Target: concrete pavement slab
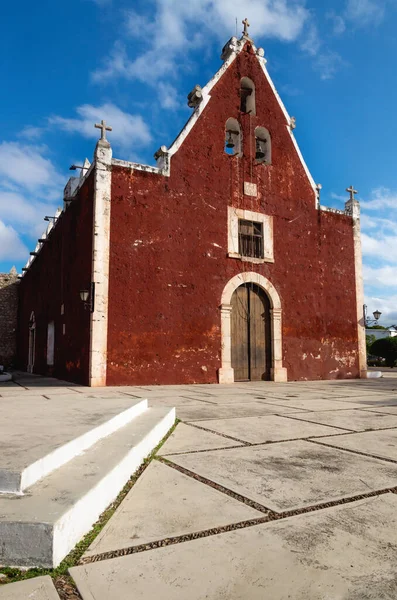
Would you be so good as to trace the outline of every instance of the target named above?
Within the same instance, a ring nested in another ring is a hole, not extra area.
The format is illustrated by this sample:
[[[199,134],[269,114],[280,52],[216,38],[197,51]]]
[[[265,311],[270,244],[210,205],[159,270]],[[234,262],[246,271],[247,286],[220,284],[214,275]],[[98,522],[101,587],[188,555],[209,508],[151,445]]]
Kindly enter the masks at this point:
[[[202,398],[206,400],[217,405],[228,404],[236,404],[248,402],[252,402],[256,400],[256,394],[252,394],[247,392],[243,392],[239,393],[234,392],[225,394],[225,393],[202,396]]]
[[[224,450],[215,450],[207,453],[181,454],[167,457],[168,460],[277,512],[288,511],[364,494],[370,491],[397,486],[397,466],[374,458],[366,457],[305,441],[293,441],[250,447],[246,447]]]
[[[70,572],[84,600],[108,600],[113,597],[122,600],[132,597],[136,600],[160,599],[165,600],[286,600],[394,600],[397,596],[397,580],[395,574],[395,549],[397,545],[397,495],[386,495],[295,517],[272,523],[268,523],[136,554],[72,568]]]
[[[158,454],[163,455],[203,450],[208,450],[216,448],[232,447],[238,445],[242,445],[237,442],[215,434],[197,428],[184,423],[179,423],[170,437],[161,448]]]
[[[176,407],[178,418],[185,421],[197,421],[209,419],[225,419],[238,417],[263,415],[270,414],[278,414],[303,413],[302,409],[297,409],[293,407],[286,407],[277,405],[273,406],[258,402],[248,402],[250,401],[232,404],[222,404],[215,406],[202,403],[202,406],[186,406],[180,405]]]
[[[153,461],[145,471],[102,531],[94,541],[84,556],[89,556],[148,543],[158,540],[201,531],[234,523],[263,517],[263,513],[248,506],[157,461]]]
[[[380,406],[373,406],[362,409],[369,412],[373,412],[385,414],[397,415],[397,406],[391,405],[393,406],[384,405]]]
[[[207,405],[212,405],[202,398],[191,398],[187,396],[173,396],[161,397],[150,397],[148,401],[150,406],[168,406],[172,407],[177,406],[194,406],[198,407],[207,404]]]
[[[278,406],[292,407],[310,411],[326,411],[342,409],[344,410],[348,409],[361,408],[363,404],[356,402],[351,402],[347,403],[339,400],[340,399],[328,398],[324,399],[318,398],[303,399],[287,398],[282,398],[270,400],[271,399],[263,399],[257,396],[257,400],[275,407]]]
[[[200,426],[210,429],[218,433],[228,435],[250,443],[263,443],[274,441],[288,440],[343,433],[344,429],[331,428],[327,426],[290,419],[286,417],[274,415],[261,416],[216,420],[200,421]]]
[[[384,430],[370,431],[343,435],[336,438],[332,437],[321,438],[320,442],[339,447],[360,452],[379,457],[397,461],[397,430],[393,429],[388,429]]]
[[[4,585],[0,585],[0,600],[59,600],[59,596],[50,576],[44,576]]]
[[[350,409],[345,410],[312,412],[307,412],[303,415],[295,415],[307,421],[319,423],[347,429],[353,431],[362,431],[376,429],[397,428],[397,416],[364,410]]]

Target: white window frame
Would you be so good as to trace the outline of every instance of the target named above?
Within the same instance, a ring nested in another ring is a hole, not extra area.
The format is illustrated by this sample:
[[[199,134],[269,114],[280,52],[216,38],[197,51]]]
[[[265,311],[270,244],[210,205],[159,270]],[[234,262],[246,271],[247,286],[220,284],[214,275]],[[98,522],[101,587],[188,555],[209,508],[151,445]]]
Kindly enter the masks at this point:
[[[260,213],[236,208],[228,206],[228,257],[238,259],[244,262],[248,262],[258,264],[268,262],[274,263],[273,236],[273,217]],[[239,228],[238,224],[240,219],[250,221],[261,223],[263,230],[263,250],[264,254],[263,258],[258,258],[243,256],[239,253]]]

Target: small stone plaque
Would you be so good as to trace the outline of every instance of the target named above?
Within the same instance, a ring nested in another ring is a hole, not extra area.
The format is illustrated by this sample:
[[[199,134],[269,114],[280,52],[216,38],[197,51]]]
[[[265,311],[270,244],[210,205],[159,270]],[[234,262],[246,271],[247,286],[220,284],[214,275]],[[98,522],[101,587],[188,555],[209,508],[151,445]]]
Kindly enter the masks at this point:
[[[244,183],[244,194],[250,196],[257,196],[257,186],[255,183],[245,182]]]

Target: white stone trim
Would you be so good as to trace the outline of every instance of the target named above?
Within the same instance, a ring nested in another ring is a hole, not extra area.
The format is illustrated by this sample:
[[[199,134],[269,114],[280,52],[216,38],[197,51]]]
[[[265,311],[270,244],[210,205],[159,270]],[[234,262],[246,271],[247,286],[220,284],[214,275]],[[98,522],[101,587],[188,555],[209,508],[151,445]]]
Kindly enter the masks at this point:
[[[179,149],[191,131],[205,109],[211,98],[211,90],[224,74],[245,46],[247,39],[243,37],[231,46],[226,59],[219,70],[201,90],[202,98],[184,127],[177,136],[168,150],[164,154],[162,161],[163,167],[159,168],[115,159],[113,164],[135,170],[141,170],[169,177],[171,168],[171,158]],[[251,44],[256,57],[269,84],[273,91],[286,120],[286,126],[296,151],[307,176],[313,189],[314,197],[315,207],[319,209],[317,186],[310,172],[301,152],[292,130],[291,124],[292,120],[283,103],[266,68],[266,59],[264,58],[262,49],[257,49],[251,40],[248,40]]]
[[[260,213],[228,206],[228,257],[240,259],[245,262],[249,262],[258,264],[266,262],[274,262],[273,237],[273,217]],[[239,254],[238,231],[238,220],[241,219],[262,223],[263,227],[263,241],[264,257],[260,259],[256,258],[242,256]]]
[[[358,354],[360,378],[367,378],[367,365],[366,342],[366,336],[364,318],[364,289],[362,269],[362,254],[361,239],[360,214],[360,207],[358,202],[354,202],[354,205],[351,209],[354,216],[352,217],[353,223],[354,256],[355,278],[356,299],[357,321],[358,347]],[[349,200],[346,204],[346,209],[349,210]]]
[[[232,310],[231,303],[232,296],[235,290],[241,285],[245,283],[252,282],[256,284],[265,291],[270,301],[270,305],[272,358],[271,379],[277,382],[282,382],[287,381],[287,369],[283,367],[282,354],[282,312],[281,301],[278,293],[270,281],[258,273],[254,272],[239,273],[228,282],[223,291],[221,299],[221,367],[218,372],[219,384],[234,383],[234,371],[231,364],[231,314]]]
[[[325,205],[320,205],[319,208],[321,211],[326,212],[330,212],[335,214],[339,214],[346,215],[345,211],[338,209],[330,207],[324,206]]]
[[[91,280],[93,284],[94,296],[93,300],[94,310],[91,314],[90,335],[89,386],[106,386],[107,358],[108,310],[109,268],[110,234],[111,184],[112,151],[109,143],[99,140],[95,152],[94,192],[93,207],[93,235]]]
[[[139,170],[156,174],[164,175],[168,175],[170,174],[159,168],[151,166],[118,159],[112,159],[112,165],[125,168],[128,168],[132,170]]]

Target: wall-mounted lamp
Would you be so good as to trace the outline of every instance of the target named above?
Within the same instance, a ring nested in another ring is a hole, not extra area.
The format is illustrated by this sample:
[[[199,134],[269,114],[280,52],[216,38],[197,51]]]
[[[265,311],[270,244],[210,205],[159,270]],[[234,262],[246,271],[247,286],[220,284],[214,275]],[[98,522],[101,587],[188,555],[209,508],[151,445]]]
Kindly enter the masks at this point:
[[[55,222],[58,218],[59,217],[51,216],[45,216],[44,219],[44,221],[53,221]]]
[[[80,293],[80,298],[86,310],[90,310],[90,312],[94,312],[94,295],[95,285],[92,281],[91,285],[91,289],[84,289],[80,290],[79,295]]]
[[[78,169],[85,169],[86,167],[78,165],[73,164],[73,165],[70,166],[69,169],[70,170],[74,171]]]
[[[369,319],[367,315],[367,306],[365,303],[363,306],[364,319],[364,323],[365,327],[371,326],[371,324],[373,325],[377,325],[378,321],[380,318],[382,314],[379,310],[374,310],[373,315],[374,319]]]

